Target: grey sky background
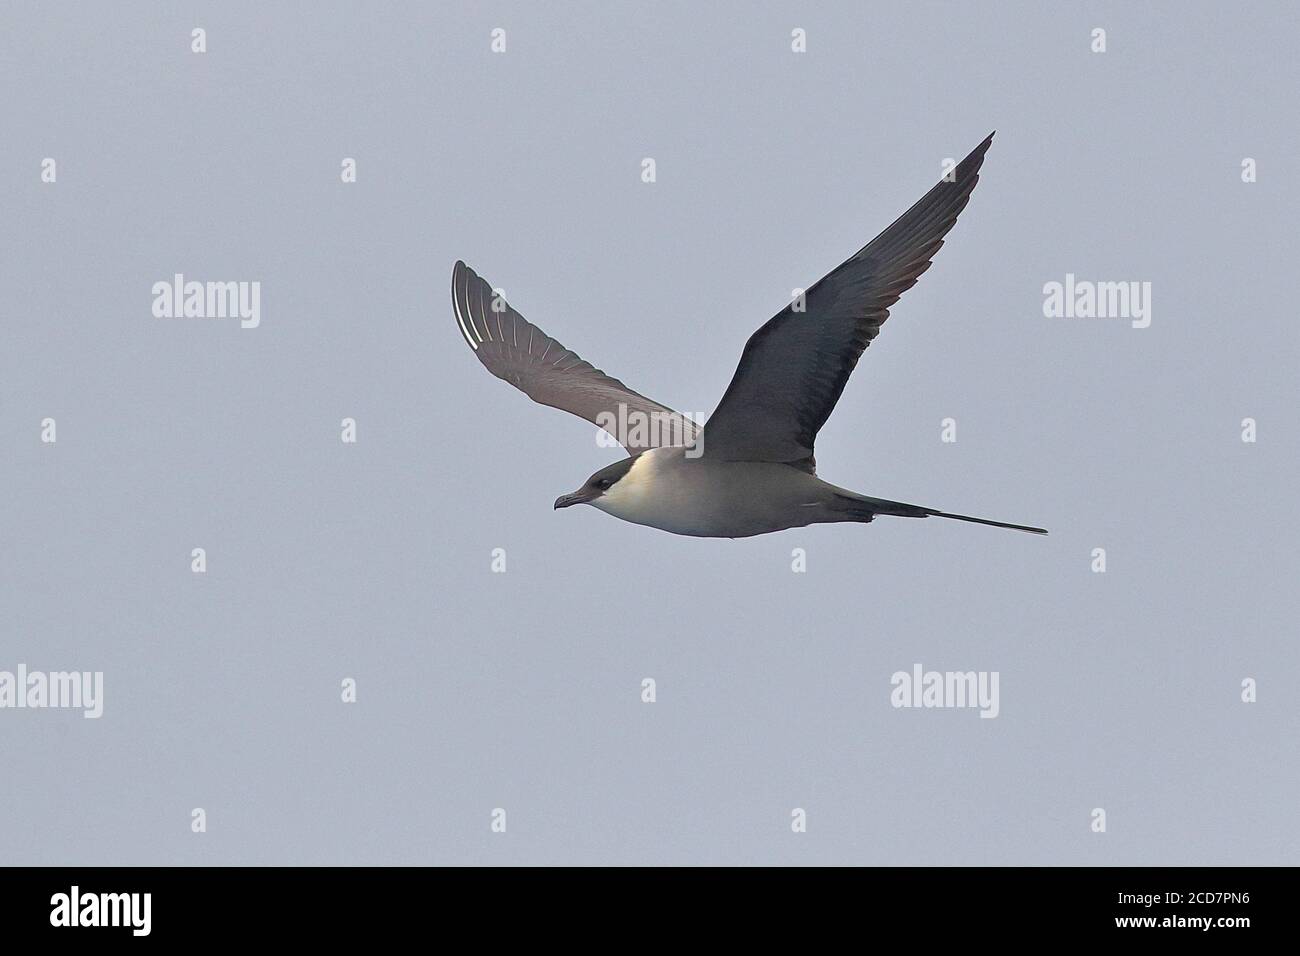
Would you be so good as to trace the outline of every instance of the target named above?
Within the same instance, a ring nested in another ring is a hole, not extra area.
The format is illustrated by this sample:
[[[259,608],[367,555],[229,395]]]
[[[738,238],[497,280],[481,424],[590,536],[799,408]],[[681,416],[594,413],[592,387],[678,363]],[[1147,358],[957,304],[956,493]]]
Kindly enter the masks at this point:
[[[103,670],[104,712],[0,710],[0,860],[13,864],[321,864],[372,863],[1257,864],[1300,860],[1297,682],[1296,303],[1297,10],[1291,4],[498,4],[459,5],[6,3],[1,14],[0,458],[0,669]],[[859,492],[1052,529],[1047,539],[941,520],[822,526],[740,541],[685,539],[551,502],[618,456],[582,421],[536,405],[486,373],[464,345],[448,306],[451,263],[463,257],[534,323],[632,387],[686,412],[711,413],[750,334],[789,299],[879,232],[994,128],[998,131],[973,198],[931,269],[898,304],[817,441],[820,475]],[[919,661],[931,670],[999,670],[1002,712],[891,709],[889,676]],[[262,324],[151,316],[153,282],[186,278],[262,282]],[[1065,277],[1152,282],[1152,321],[1044,318],[1042,286]],[[358,444],[339,442],[341,418],[358,420]],[[508,833],[489,832],[492,808],[507,808]],[[191,548],[207,549],[208,573],[190,573]],[[358,182],[340,183],[342,157],[357,158]],[[190,53],[192,28],[207,29],[208,53]],[[58,443],[40,443],[42,418],[57,419]],[[491,549],[506,548],[508,573],[490,573]],[[491,28],[507,30],[507,53],[489,52]],[[40,182],[42,158],[58,160],[58,183]],[[358,703],[340,703],[342,678],[358,681]],[[657,680],[658,702],[640,703],[641,678]],[[1092,28],[1107,29],[1108,53],[1090,52]],[[1245,416],[1258,419],[1258,443],[1239,440]],[[808,573],[791,573],[791,549],[806,548]],[[1092,808],[1106,808],[1108,833],[1090,832]],[[808,53],[790,52],[792,28],[807,30]],[[1258,160],[1258,183],[1241,182],[1242,158]],[[793,807],[807,809],[808,832],[791,833]],[[208,832],[190,832],[193,807],[207,810]],[[1258,703],[1240,702],[1245,677],[1258,680]],[[939,441],[945,417],[957,419],[957,443]],[[640,182],[645,156],[656,158],[658,182]],[[1090,571],[1094,547],[1107,549],[1107,573]]]

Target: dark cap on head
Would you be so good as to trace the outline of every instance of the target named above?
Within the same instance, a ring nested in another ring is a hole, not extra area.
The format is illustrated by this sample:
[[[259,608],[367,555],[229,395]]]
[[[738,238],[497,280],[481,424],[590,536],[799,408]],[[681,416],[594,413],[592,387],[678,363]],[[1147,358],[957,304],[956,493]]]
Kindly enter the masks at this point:
[[[555,509],[583,503],[588,503],[600,497],[616,484],[631,468],[637,456],[633,456],[607,466],[593,474],[578,491],[558,498],[554,505]]]

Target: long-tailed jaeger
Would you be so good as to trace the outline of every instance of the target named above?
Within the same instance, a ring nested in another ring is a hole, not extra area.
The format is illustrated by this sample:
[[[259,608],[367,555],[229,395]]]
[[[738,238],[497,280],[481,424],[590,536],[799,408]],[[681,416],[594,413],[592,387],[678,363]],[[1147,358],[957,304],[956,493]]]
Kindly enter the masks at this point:
[[[572,413],[605,429],[622,444],[630,456],[596,472],[576,491],[556,499],[555,509],[586,503],[621,519],[682,535],[739,538],[824,522],[869,522],[879,515],[947,518],[1043,534],[1043,529],[943,512],[931,508],[861,495],[825,482],[815,474],[814,439],[832,411],[860,357],[888,317],[890,308],[927,268],[970,197],[993,134],[882,233],[758,329],[747,342],[730,385],[704,428],[609,376],[523,318],[476,273],[458,260],[452,274],[452,304],[460,331],[485,368],[537,402]]]

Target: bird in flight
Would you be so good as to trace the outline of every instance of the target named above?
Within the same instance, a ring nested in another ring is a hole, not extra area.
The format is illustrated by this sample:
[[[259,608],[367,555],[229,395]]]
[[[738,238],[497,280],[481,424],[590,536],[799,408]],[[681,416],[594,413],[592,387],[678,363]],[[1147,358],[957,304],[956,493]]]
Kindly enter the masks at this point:
[[[625,448],[629,456],[596,472],[576,491],[555,500],[555,509],[586,503],[624,520],[681,535],[740,538],[823,522],[869,522],[877,516],[940,517],[1042,534],[1044,529],[967,516],[859,494],[821,480],[816,473],[813,441],[835,406],[860,356],[879,332],[893,305],[927,268],[970,197],[993,134],[882,233],[756,331],[747,342],[730,385],[702,429],[686,417],[634,391],[597,368],[523,318],[476,273],[458,260],[452,273],[452,305],[459,330],[483,366],[539,403],[567,411],[610,432]]]

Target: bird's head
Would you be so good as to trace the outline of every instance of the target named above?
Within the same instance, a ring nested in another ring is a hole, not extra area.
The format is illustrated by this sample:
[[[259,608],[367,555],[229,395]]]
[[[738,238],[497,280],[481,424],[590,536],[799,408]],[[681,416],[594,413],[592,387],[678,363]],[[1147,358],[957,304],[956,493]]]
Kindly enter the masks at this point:
[[[628,473],[637,458],[631,457],[610,465],[596,472],[575,492],[561,496],[555,501],[554,508],[558,509],[578,504],[589,504],[604,496]]]

